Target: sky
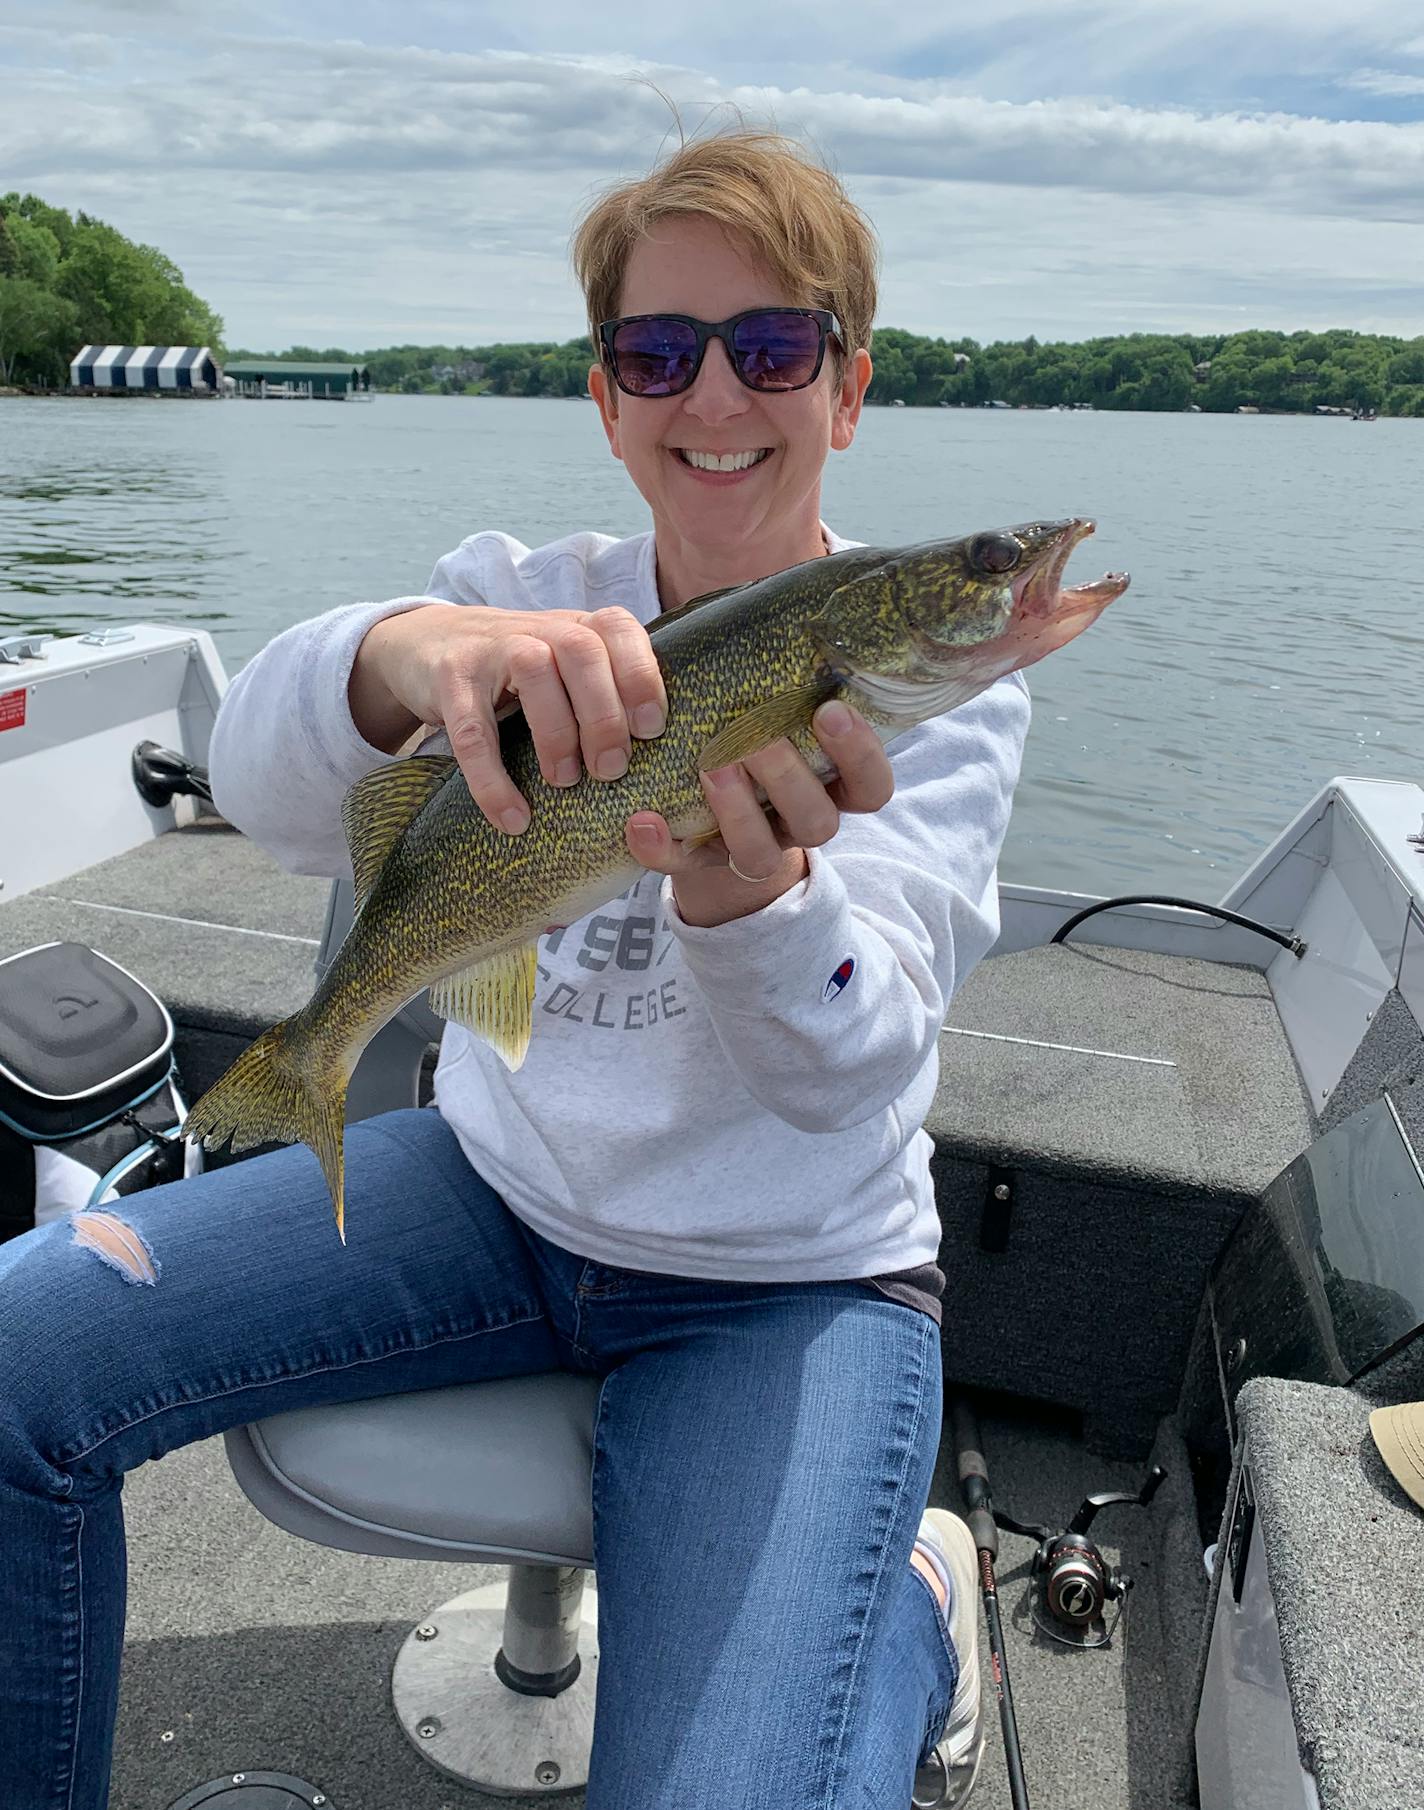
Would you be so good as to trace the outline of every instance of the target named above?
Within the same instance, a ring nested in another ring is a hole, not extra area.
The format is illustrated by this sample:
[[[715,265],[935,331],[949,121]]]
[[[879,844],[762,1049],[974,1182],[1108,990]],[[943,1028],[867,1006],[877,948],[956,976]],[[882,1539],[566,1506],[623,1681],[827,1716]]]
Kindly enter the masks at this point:
[[[219,9],[197,0],[0,0],[0,190],[32,191],[162,248],[226,322],[228,345],[258,349],[574,338],[584,327],[567,244],[578,215],[602,186],[643,173],[677,135],[665,95],[691,131],[741,115],[813,143],[875,223],[884,250],[879,323],[946,337],[1072,339],[1129,331],[1218,332],[1256,326],[1424,334],[1424,0],[937,0],[932,8],[882,0],[724,0],[699,12],[645,0],[488,6],[449,0],[305,0]]]

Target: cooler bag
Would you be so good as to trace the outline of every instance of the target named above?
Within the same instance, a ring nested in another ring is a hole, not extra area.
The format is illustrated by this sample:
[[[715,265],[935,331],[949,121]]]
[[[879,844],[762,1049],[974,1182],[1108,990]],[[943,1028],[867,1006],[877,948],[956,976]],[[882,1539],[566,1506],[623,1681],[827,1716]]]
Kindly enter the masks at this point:
[[[109,958],[83,944],[54,941],[0,961],[0,1240],[56,1217],[200,1170],[201,1150],[186,1146],[177,1134],[186,1113],[173,1051],[174,1028],[166,1008],[146,986]]]

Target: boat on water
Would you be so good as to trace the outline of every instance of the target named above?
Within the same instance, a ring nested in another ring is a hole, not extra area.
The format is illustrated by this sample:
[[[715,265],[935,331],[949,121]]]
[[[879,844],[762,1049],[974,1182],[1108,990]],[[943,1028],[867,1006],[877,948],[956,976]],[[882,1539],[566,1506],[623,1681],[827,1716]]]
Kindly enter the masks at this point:
[[[1406,777],[1334,780],[1309,798],[1218,901],[1101,900],[1040,883],[1000,886],[1000,940],[958,994],[940,1040],[941,1085],[929,1120],[943,1239],[945,1395],[974,1411],[996,1510],[1028,1532],[999,1532],[998,1591],[1027,1789],[1042,1810],[1404,1810],[1419,1803],[1424,1523],[1371,1442],[1370,1410],[1424,1396],[1424,788]],[[131,1575],[113,1810],[218,1802],[223,1810],[308,1804],[391,1810],[572,1801],[586,1776],[598,1634],[587,1489],[595,1398],[588,1378],[551,1374],[279,1416],[144,1466],[126,1485]],[[0,962],[49,943],[86,944],[147,984],[171,1014],[183,1093],[194,1100],[252,1037],[303,1003],[350,921],[350,885],[288,873],[204,806],[200,776],[226,676],[210,636],[196,628],[139,624],[83,636],[12,635],[0,648]],[[352,1117],[428,1098],[435,1019],[419,1003],[380,1032],[352,1081]],[[974,1810],[1012,1802],[985,1651],[990,1744]],[[949,1414],[932,1501],[958,1508],[959,1421]],[[171,751],[145,770],[136,749]]]

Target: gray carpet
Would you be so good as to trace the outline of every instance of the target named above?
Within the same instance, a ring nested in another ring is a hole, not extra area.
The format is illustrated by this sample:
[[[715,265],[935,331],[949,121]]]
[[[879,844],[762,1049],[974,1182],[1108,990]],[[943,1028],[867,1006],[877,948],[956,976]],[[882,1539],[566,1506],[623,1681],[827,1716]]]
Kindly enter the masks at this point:
[[[1142,1183],[1191,1198],[1248,1201],[1312,1140],[1310,1110],[1265,977],[1255,970],[1143,951],[1069,944],[1020,951],[983,962],[955,996],[941,1044],[941,1082],[926,1127],[960,1158],[1003,1161],[1006,1150],[1028,1167],[1114,1186]]]
[[[132,1551],[128,1631],[111,1810],[162,1810],[196,1784],[236,1770],[296,1773],[324,1792],[334,1810],[520,1810],[536,1803],[581,1806],[580,1794],[557,1799],[493,1799],[455,1785],[427,1766],[397,1729],[389,1707],[389,1668],[410,1627],[439,1601],[501,1574],[494,1568],[425,1565],[344,1555],[287,1537],[257,1515],[231,1481],[219,1441],[209,1441],[143,1468],[125,1491]],[[1051,1810],[1169,1810],[1192,1805],[1182,1707],[1191,1679],[1202,1569],[1182,1506],[1186,1469],[1179,1465],[1149,1510],[1105,1510],[1099,1528],[1105,1552],[1138,1578],[1127,1646],[1085,1655],[1060,1648],[1034,1631],[1025,1606],[1030,1542],[1007,1535],[999,1575],[1032,1801]],[[983,1416],[983,1433],[999,1502],[1021,1518],[1066,1521],[1088,1490],[1139,1486],[1142,1468],[1087,1457],[1069,1424],[1008,1406]],[[1008,1806],[996,1711],[986,1671],[989,1750],[975,1806]],[[933,1494],[934,1501],[958,1505],[951,1456],[946,1450]]]
[[[325,1793],[333,1810],[472,1810],[481,1805],[521,1807],[544,1800],[489,1798],[452,1785],[413,1751],[391,1715],[389,1692],[390,1665],[410,1629],[435,1603],[502,1574],[496,1567],[428,1565],[342,1554],[287,1535],[256,1514],[231,1479],[220,1440],[209,1440],[141,1468],[124,1490],[130,1545],[129,1615],[110,1810],[162,1810],[195,1785],[234,1771],[294,1773]]]
[[[1371,1402],[1354,1391],[1261,1377],[1246,1385],[1237,1404],[1248,1446],[1269,1575],[1279,1617],[1281,1650],[1302,1750],[1316,1777],[1322,1810],[1412,1810],[1424,1800],[1424,1702],[1419,1685],[1424,1649],[1424,1516],[1405,1495],[1380,1459],[1367,1423]]]
[[[1169,1472],[1150,1507],[1105,1508],[1091,1530],[1105,1557],[1134,1579],[1129,1611],[1110,1648],[1082,1653],[1058,1644],[1034,1625],[1030,1568],[1035,1542],[1004,1532],[996,1574],[1027,1787],[1034,1810],[1184,1810],[1197,1804],[1191,1755],[1193,1668],[1206,1579],[1197,1541],[1186,1461],[1168,1421],[1151,1456]],[[995,1505],[1020,1520],[1063,1527],[1089,1492],[1139,1489],[1148,1466],[1105,1460],[1085,1452],[1069,1419],[1000,1398],[979,1419]],[[981,1616],[981,1655],[988,1735],[985,1765],[974,1795],[975,1810],[1007,1810],[1011,1800]],[[931,1500],[958,1509],[960,1501],[953,1454],[945,1443]]]
[[[329,880],[285,873],[267,853],[217,821],[205,819],[4,904],[0,914],[0,956],[60,938],[90,944],[137,976],[165,1002],[178,1025],[254,1035],[311,997],[314,963],[331,887]]]

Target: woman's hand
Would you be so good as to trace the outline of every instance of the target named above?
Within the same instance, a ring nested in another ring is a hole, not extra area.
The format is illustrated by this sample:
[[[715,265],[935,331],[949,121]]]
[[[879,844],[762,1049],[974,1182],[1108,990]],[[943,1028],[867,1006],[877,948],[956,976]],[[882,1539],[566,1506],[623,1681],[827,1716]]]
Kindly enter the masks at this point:
[[[648,632],[629,611],[615,606],[595,611],[527,611],[430,605],[376,623],[359,645],[347,693],[356,730],[372,745],[394,753],[421,724],[444,728],[472,796],[491,823],[515,835],[528,826],[529,808],[500,761],[497,713],[517,699],[529,724],[542,775],[550,785],[574,785],[584,769],[605,780],[619,779],[628,767],[632,738],[654,739],[665,726],[668,699]]]
[[[838,770],[838,778],[824,784],[785,737],[736,764],[701,775],[704,793],[718,823],[719,837],[692,848],[673,838],[662,816],[640,811],[627,820],[629,852],[645,867],[671,876],[678,909],[686,923],[708,928],[757,912],[807,877],[806,848],[824,845],[837,833],[841,812],[866,813],[880,809],[893,794],[893,771],[880,739],[860,714],[839,702],[823,704],[813,719],[812,730]],[[756,794],[758,784],[777,814],[770,820]]]

